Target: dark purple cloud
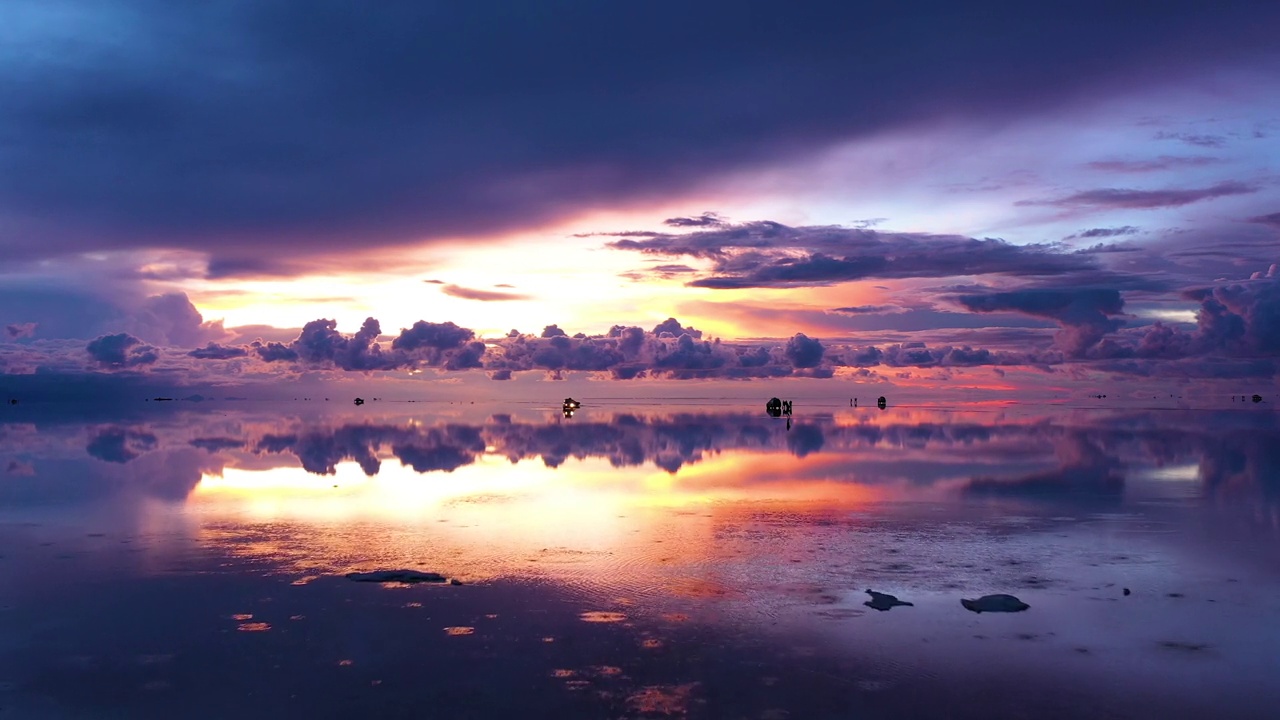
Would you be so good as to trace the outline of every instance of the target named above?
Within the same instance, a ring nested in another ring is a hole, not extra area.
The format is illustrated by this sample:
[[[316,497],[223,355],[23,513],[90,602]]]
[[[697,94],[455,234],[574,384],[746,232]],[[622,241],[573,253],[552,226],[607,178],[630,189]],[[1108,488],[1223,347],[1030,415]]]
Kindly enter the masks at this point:
[[[674,318],[669,318],[653,328],[652,334],[660,337],[665,333],[677,338],[683,335],[688,335],[692,338],[697,339],[701,339],[703,332],[692,327],[682,327],[679,321]]]
[[[451,322],[437,323],[418,321],[411,327],[403,331],[392,343],[393,349],[411,351],[427,348],[442,351],[458,348],[475,337],[474,331],[459,326]]]
[[[147,345],[137,338],[125,333],[101,336],[89,342],[85,349],[91,358],[107,368],[117,369],[142,366],[155,363],[159,357],[157,349]]]
[[[1122,226],[1110,228],[1091,228],[1069,236],[1065,239],[1070,239],[1083,238],[1087,239],[1122,236],[1135,234],[1139,232],[1139,228],[1132,226]]]
[[[566,216],[596,204],[674,194],[728,171],[943,117],[961,120],[1059,112],[1084,97],[1125,97],[1131,88],[1275,56],[1273,32],[1280,13],[1272,4],[1183,2],[1162,6],[1157,24],[1146,9],[1103,3],[1030,3],[988,12],[949,2],[916,5],[822,2],[785,9],[760,0],[621,5],[565,0],[544,11],[490,3],[425,4],[408,0],[387,0],[373,14],[355,6],[287,1],[214,5],[127,0],[108,5],[74,0],[56,7],[35,4],[9,40],[25,62],[10,65],[0,83],[0,214],[16,229],[0,238],[0,256],[28,258],[131,247],[183,248],[211,253],[213,276],[293,272],[310,259],[349,254],[355,237],[367,248],[497,232]],[[97,27],[128,27],[127,43],[110,33],[78,32],[70,23],[91,11]]]
[[[195,349],[187,353],[190,357],[203,360],[209,359],[224,360],[245,357],[249,354],[245,347],[231,346],[227,346],[216,343],[209,343],[205,347]]]
[[[834,308],[830,311],[855,315],[872,314],[899,313],[907,311],[906,309],[899,306],[889,305],[863,305],[847,307]]]
[[[1223,197],[1255,193],[1259,190],[1256,186],[1234,181],[1225,181],[1210,186],[1201,188],[1148,190],[1113,188],[1105,188],[1082,191],[1058,198],[1045,200],[1022,200],[1014,204],[1022,206],[1046,206],[1076,209],[1145,209],[1179,207],[1193,203]]]
[[[38,324],[33,322],[27,322],[25,323],[14,323],[6,325],[6,335],[11,339],[18,339],[34,337]]]
[[[1251,222],[1269,225],[1273,227],[1280,228],[1280,212],[1263,215],[1250,218]]]
[[[466,299],[489,302],[494,301],[504,301],[527,300],[530,296],[524,294],[474,289],[450,284],[444,286],[442,290],[445,294],[455,297]]]
[[[973,312],[1013,312],[1055,320],[1062,326],[1055,339],[1059,347],[1070,356],[1076,358],[1082,357],[1107,334],[1118,329],[1124,322],[1113,317],[1123,312],[1124,302],[1117,290],[1086,289],[1032,289],[976,295],[962,295],[955,298],[961,305]]]
[[[1014,245],[999,239],[979,239],[960,236],[885,232],[869,229],[823,226],[789,227],[772,221],[756,221],[679,234],[633,232],[608,244],[612,248],[666,256],[688,256],[713,260],[715,275],[691,281],[690,286],[714,288],[790,287],[825,285],[869,278],[945,277],[961,275],[1000,274],[1022,276],[1051,276],[1099,270],[1091,257],[1069,253],[1049,244]]]
[[[710,212],[706,212],[696,217],[677,217],[666,219],[663,224],[668,226],[677,228],[700,227],[718,227],[727,224],[727,220],[715,213]]]
[[[1163,131],[1156,134],[1155,139],[1162,140],[1176,140],[1192,146],[1206,148],[1222,148],[1225,144],[1226,140],[1223,136],[1204,134],[1183,133],[1165,132]]]
[[[1161,156],[1155,159],[1143,160],[1110,160],[1090,162],[1086,166],[1092,169],[1108,172],[1127,173],[1144,173],[1178,169],[1190,167],[1199,167],[1223,163],[1223,159],[1210,156]]]
[[[822,361],[825,348],[819,340],[810,338],[802,333],[798,333],[788,340],[783,352],[795,368],[813,368],[818,366]]]
[[[143,296],[135,285],[108,278],[66,279],[44,282],[19,278],[0,284],[0,322],[18,328],[35,324],[42,338],[61,338],[90,339],[105,334],[125,332],[153,345],[187,347],[225,340],[231,335],[219,322],[206,322],[184,293]]]
[[[1202,346],[1236,355],[1261,356],[1280,356],[1280,277],[1275,277],[1274,264],[1270,276],[1248,282],[1193,290],[1185,293],[1185,297],[1202,302],[1197,318],[1199,342]]]
[[[147,452],[154,450],[159,439],[153,433],[118,427],[109,427],[98,432],[90,441],[86,447],[88,454],[100,460],[107,462],[123,464],[135,459]]]
[[[270,342],[266,343],[257,342],[250,344],[256,354],[265,362],[295,362],[299,360],[299,354],[291,348],[279,342]]]

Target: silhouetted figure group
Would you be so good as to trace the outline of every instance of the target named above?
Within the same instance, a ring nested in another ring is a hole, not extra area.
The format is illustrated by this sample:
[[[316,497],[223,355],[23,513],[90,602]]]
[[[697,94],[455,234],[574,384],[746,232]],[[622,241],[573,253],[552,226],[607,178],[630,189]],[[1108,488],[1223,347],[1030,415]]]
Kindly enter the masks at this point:
[[[571,418],[577,410],[581,407],[581,403],[570,397],[569,398],[565,398],[562,404],[562,411],[565,418]]]

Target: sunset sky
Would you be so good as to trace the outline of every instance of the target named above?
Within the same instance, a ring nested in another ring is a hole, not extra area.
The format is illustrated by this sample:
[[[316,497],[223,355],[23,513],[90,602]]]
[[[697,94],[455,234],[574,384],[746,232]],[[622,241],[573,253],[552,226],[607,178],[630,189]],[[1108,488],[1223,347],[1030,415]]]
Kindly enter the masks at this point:
[[[588,2],[215,2],[8,0],[0,9],[0,392],[38,395],[55,387],[227,387],[277,382],[579,379],[616,382],[839,378],[881,386],[1084,387],[1135,382],[1205,386],[1227,379],[1275,389],[1280,351],[1280,4],[1255,2],[1001,3],[978,8],[942,3]]]

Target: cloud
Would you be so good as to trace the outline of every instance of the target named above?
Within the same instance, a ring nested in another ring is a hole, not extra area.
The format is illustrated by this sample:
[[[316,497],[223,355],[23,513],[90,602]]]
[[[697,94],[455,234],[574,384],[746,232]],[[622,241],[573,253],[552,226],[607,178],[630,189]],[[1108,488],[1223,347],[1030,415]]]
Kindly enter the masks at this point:
[[[189,347],[203,342],[223,340],[229,335],[224,329],[221,321],[206,323],[185,293],[176,292],[148,297],[124,322],[123,329],[142,339],[162,346]]]
[[[102,336],[89,342],[85,349],[89,356],[105,367],[115,369],[141,366],[155,363],[159,357],[157,349],[143,343],[140,339],[124,333]]]
[[[783,352],[795,368],[815,368],[821,363],[825,349],[819,340],[810,338],[802,333],[798,333],[788,340]]]
[[[442,351],[458,348],[475,337],[474,331],[459,326],[451,322],[435,323],[424,321],[417,321],[409,328],[402,331],[392,344],[393,349],[411,351],[419,350],[425,348]]]
[[[872,314],[900,313],[907,312],[906,308],[892,305],[863,305],[859,306],[855,306],[834,308],[830,311],[855,315]]]
[[[1193,167],[1201,167],[1226,162],[1221,158],[1206,156],[1159,156],[1158,158],[1145,160],[1108,160],[1091,162],[1087,164],[1088,168],[1105,172],[1128,173],[1144,173]]]
[[[1225,144],[1225,138],[1217,135],[1182,133],[1165,132],[1161,131],[1155,135],[1155,139],[1160,140],[1177,140],[1186,144],[1198,147],[1209,148],[1222,148]]]
[[[1108,237],[1115,237],[1135,234],[1139,232],[1139,228],[1132,226],[1122,226],[1111,228],[1091,228],[1069,236],[1065,239],[1087,238],[1085,239]]]
[[[156,448],[158,439],[153,433],[118,427],[111,427],[99,431],[91,440],[86,447],[88,454],[100,460],[113,463],[124,464]]]
[[[1077,209],[1146,209],[1179,207],[1201,201],[1230,196],[1257,193],[1258,187],[1235,181],[1225,181],[1203,188],[1146,190],[1113,188],[1105,188],[1082,191],[1058,198],[1046,200],[1024,200],[1014,203],[1020,206],[1047,206]]]
[[[672,337],[679,337],[682,335],[688,335],[692,338],[696,339],[700,339],[703,335],[702,331],[689,327],[682,327],[679,321],[674,318],[669,318],[653,328],[652,334],[661,338],[664,333],[668,334]]]
[[[244,347],[226,346],[211,342],[203,348],[198,348],[186,353],[191,357],[204,360],[209,359],[224,360],[248,356],[248,352]]]
[[[442,292],[453,297],[487,302],[492,301],[503,301],[526,300],[531,297],[523,294],[473,289],[450,284],[442,287]]]
[[[1139,9],[1028,7],[1001,13],[975,13],[960,7],[933,8],[930,22],[905,29],[900,7],[833,4],[787,10],[787,33],[755,20],[776,8],[763,0],[716,0],[681,9],[679,23],[659,6],[626,7],[571,0],[551,14],[500,12],[485,4],[426,5],[408,0],[389,0],[373,15],[342,4],[285,3],[212,6],[127,0],[109,4],[72,0],[54,7],[36,3],[9,45],[26,60],[7,69],[0,122],[6,141],[0,156],[0,212],[18,228],[0,240],[0,254],[30,258],[137,247],[168,247],[209,254],[211,275],[296,272],[305,260],[351,253],[353,236],[370,249],[465,237],[482,237],[632,200],[675,196],[711,178],[944,117],[966,120],[1066,111],[1080,97],[1120,96],[1152,78],[1170,80],[1268,52],[1278,12],[1266,4],[1227,2],[1166,13],[1157,26]],[[126,37],[85,31],[92,27],[127,28]],[[859,43],[848,42],[848,27],[862,28]],[[866,57],[877,58],[878,72],[864,72]],[[975,49],[972,37],[992,39]]]
[[[1119,328],[1124,322],[1113,317],[1123,312],[1124,302],[1118,291],[1105,289],[1030,289],[977,295],[961,295],[954,299],[972,312],[1013,312],[1056,320],[1062,327],[1056,337],[1057,344],[1071,357],[1081,358],[1107,334]]]
[[[1198,326],[1196,343],[1202,348],[1224,352],[1235,355],[1258,356],[1280,356],[1280,278],[1275,277],[1275,264],[1265,277],[1252,281],[1191,290],[1183,294],[1186,298],[1200,301],[1201,307],[1197,315]]]
[[[18,339],[34,337],[38,324],[33,322],[6,324],[6,335],[11,339]]]
[[[1251,222],[1269,225],[1273,227],[1280,228],[1280,212],[1263,215],[1250,218],[1250,222]]]
[[[727,220],[712,212],[706,212],[699,216],[693,217],[675,217],[664,220],[663,224],[668,226],[677,228],[700,227],[718,227],[727,224]]]
[[[665,256],[688,256],[713,260],[715,275],[690,281],[689,286],[710,288],[795,287],[824,285],[870,278],[903,278],[993,274],[1050,276],[1097,270],[1098,266],[1091,258],[1066,252],[1049,245],[1015,245],[999,239],[979,239],[960,236],[894,232],[836,226],[811,226],[791,227],[771,221],[757,221],[683,233],[629,233],[607,244],[611,248]]]
[[[219,321],[207,323],[185,294],[178,292],[146,296],[135,281],[91,275],[91,268],[76,267],[59,269],[66,274],[49,277],[17,278],[0,283],[0,322],[18,329],[32,324],[43,338],[71,338],[87,340],[101,335],[124,332],[156,346],[190,347],[212,341],[223,341],[230,335]]]

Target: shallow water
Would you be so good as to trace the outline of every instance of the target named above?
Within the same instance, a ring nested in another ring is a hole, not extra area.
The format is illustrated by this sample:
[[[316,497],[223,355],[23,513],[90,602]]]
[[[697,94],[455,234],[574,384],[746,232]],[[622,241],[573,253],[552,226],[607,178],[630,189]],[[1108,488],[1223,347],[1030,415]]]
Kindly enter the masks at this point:
[[[348,408],[208,403],[149,408],[78,422],[70,412],[21,408],[0,421],[0,718],[404,717],[603,717],[810,718],[841,717],[1271,717],[1280,695],[1280,422],[1267,410],[1098,410],[1014,407],[843,409],[801,414],[790,428],[754,409],[729,406],[588,406],[570,420],[530,406],[390,404]],[[462,585],[352,583],[346,572],[400,568],[439,572]],[[970,613],[959,600],[993,593],[1013,593],[1032,607],[1018,614]],[[864,605],[868,587],[914,603],[882,613]]]

